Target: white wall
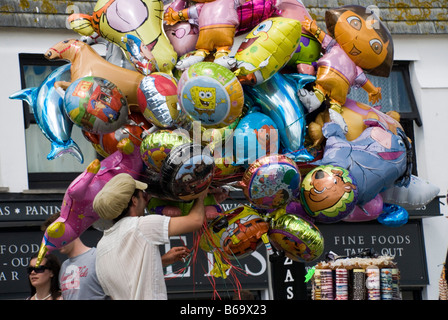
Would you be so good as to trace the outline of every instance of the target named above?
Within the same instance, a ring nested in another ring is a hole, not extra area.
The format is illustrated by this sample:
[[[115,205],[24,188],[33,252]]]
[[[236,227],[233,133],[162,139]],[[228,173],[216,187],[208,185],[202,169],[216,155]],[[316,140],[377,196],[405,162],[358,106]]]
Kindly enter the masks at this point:
[[[423,127],[415,127],[415,142],[417,153],[418,173],[421,178],[428,180],[439,187],[443,196],[448,191],[448,150],[447,146],[448,130],[448,34],[439,36],[395,36],[395,60],[413,60],[411,68],[411,81],[419,110],[423,123]],[[9,187],[9,192],[21,192],[28,189],[26,156],[22,106],[22,101],[8,99],[9,95],[21,89],[20,80],[18,53],[43,53],[50,47],[61,40],[78,37],[72,30],[44,30],[9,28],[0,28],[0,97],[0,187]],[[425,219],[423,223],[430,285],[425,290],[425,299],[434,300],[438,298],[438,281],[448,246],[448,225],[446,199],[442,199],[441,210],[444,216]]]
[[[411,83],[423,124],[422,127],[415,126],[415,143],[417,154],[418,176],[440,187],[440,195],[446,195],[448,188],[448,145],[447,141],[448,133],[448,43],[448,35],[440,35],[436,36],[397,36],[393,38],[396,50],[395,60],[409,60],[414,61],[411,68]],[[447,251],[448,245],[448,226],[446,198],[443,198],[440,206],[443,217],[428,218],[423,220],[424,232],[428,271],[430,284],[424,292],[424,300],[438,300],[438,282]]]
[[[65,39],[78,38],[80,36],[71,30],[32,29],[12,28],[0,28],[0,39],[1,43],[0,56],[0,68],[1,72],[0,83],[0,138],[0,187],[8,187],[10,192],[21,192],[28,189],[27,166],[27,161],[25,143],[25,132],[23,122],[22,101],[9,99],[10,95],[21,89],[20,69],[18,53],[27,53],[43,54],[52,46]],[[86,150],[82,150],[86,160],[84,164],[80,164],[77,166],[84,169],[95,156],[93,148]],[[72,163],[76,161],[69,156],[65,156],[52,161]],[[79,139],[84,139],[75,125],[71,136]],[[105,45],[94,45],[100,54],[105,54]],[[50,150],[50,142],[41,148],[43,149],[42,154],[47,154]]]
[[[28,189],[26,157],[25,141],[23,120],[22,101],[8,99],[11,94],[21,89],[19,61],[18,56],[19,53],[43,53],[53,45],[62,40],[69,38],[74,38],[74,33],[70,30],[48,30],[5,28],[0,28],[0,41],[1,45],[0,54],[0,133],[0,187],[9,187],[9,192],[21,192]]]

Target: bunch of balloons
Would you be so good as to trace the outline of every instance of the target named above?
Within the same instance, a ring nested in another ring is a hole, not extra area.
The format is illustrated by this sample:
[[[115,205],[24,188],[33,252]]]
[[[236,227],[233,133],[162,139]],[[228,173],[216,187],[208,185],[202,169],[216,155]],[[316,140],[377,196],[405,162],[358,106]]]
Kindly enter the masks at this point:
[[[390,33],[377,16],[367,8],[355,5],[327,10],[325,16],[327,33],[319,27],[300,0],[253,0],[237,2],[230,0],[195,1],[189,5],[183,0],[176,0],[164,6],[161,0],[98,0],[92,14],[72,14],[69,18],[71,28],[89,41],[72,39],[59,42],[44,53],[47,59],[69,61],[49,76],[39,88],[29,88],[12,95],[12,99],[23,99],[33,106],[36,119],[42,131],[53,144],[49,160],[68,151],[82,161],[82,152],[70,138],[71,126],[77,124],[94,147],[105,159],[101,165],[113,168],[118,165],[112,159],[132,154],[133,163],[121,168],[148,182],[154,199],[148,207],[149,212],[171,215],[187,214],[192,202],[203,191],[210,187],[231,185],[242,190],[249,204],[224,212],[213,196],[208,197],[208,224],[201,237],[200,247],[222,260],[242,258],[264,244],[271,255],[280,252],[297,261],[314,261],[324,252],[324,239],[316,224],[323,223],[366,221],[376,219],[387,226],[399,226],[407,222],[407,209],[425,205],[437,195],[438,188],[411,175],[411,142],[404,132],[395,113],[383,113],[375,107],[346,98],[351,88],[364,88],[373,104],[381,99],[381,88],[374,87],[365,74],[388,77],[393,63],[393,43]],[[73,196],[81,184],[75,180],[67,192],[63,207],[72,205],[70,210],[61,210],[61,220],[44,236],[43,247],[55,248],[72,240],[98,218],[94,211],[84,209],[89,203],[78,205],[91,218],[80,227]],[[103,59],[89,44],[99,40],[107,45],[108,54]],[[214,274],[225,277],[226,269],[223,262]],[[81,190],[89,190],[90,177]],[[77,180],[84,180],[87,173],[83,173]],[[126,147],[116,147],[126,140]]]

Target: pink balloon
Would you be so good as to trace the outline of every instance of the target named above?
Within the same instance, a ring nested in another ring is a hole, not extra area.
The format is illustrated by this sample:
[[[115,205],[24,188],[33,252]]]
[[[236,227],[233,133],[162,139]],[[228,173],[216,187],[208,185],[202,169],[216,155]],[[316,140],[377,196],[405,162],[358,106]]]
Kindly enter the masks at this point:
[[[368,202],[361,208],[360,206],[356,206],[353,212],[345,218],[344,217],[343,221],[348,222],[359,222],[370,221],[375,219],[382,213],[383,207],[383,201],[382,197],[379,193],[377,196]]]
[[[187,53],[195,50],[195,46],[199,35],[199,29],[197,25],[186,21],[184,22],[179,22],[174,25],[164,25],[164,29],[167,37],[172,45],[179,57]]]
[[[118,144],[118,150],[100,162],[99,160],[94,160],[69,186],[64,196],[61,208],[60,216],[50,225],[46,229],[41,245],[37,262],[39,263],[44,258],[46,253],[60,248],[66,245],[78,237],[95,222],[99,220],[99,216],[93,209],[93,200],[96,195],[111,178],[120,173],[128,173],[136,179],[139,179],[143,169],[143,163],[141,159],[139,148],[135,146],[127,137]]]
[[[222,24],[217,21],[229,22],[232,25],[236,25],[236,36],[250,31],[261,22],[277,12],[276,0],[247,0],[236,7],[237,20],[234,19],[234,10],[229,10],[227,5],[230,1],[215,1],[208,3],[200,1],[191,6],[195,10],[192,10],[192,16],[188,21],[178,22],[173,25],[163,24],[164,31],[177,54],[180,56],[195,50],[196,45],[199,35],[199,27],[211,24]],[[185,0],[174,0],[166,9],[170,8],[176,11],[180,11],[186,8],[187,4]],[[206,13],[202,13],[203,7]],[[209,6],[212,8],[210,12]],[[213,14],[209,14],[212,10]]]
[[[283,1],[267,0],[247,0],[241,5],[237,7],[237,11],[239,19],[239,24],[237,27],[236,35],[241,35],[241,34],[249,32],[260,23],[273,15],[278,11],[277,6],[277,2],[281,2]]]
[[[301,0],[283,0],[279,2],[279,6],[278,7],[279,11],[278,16],[289,18],[301,21],[305,21],[306,19],[310,20],[314,20],[313,19],[304,5]]]

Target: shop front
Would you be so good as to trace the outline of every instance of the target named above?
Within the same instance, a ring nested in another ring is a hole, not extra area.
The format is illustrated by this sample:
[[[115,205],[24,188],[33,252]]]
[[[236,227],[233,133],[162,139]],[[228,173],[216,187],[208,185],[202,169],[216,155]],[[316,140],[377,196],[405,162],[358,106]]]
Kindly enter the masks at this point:
[[[421,299],[421,291],[428,283],[428,279],[422,223],[422,219],[440,215],[439,199],[435,198],[424,210],[409,211],[410,218],[407,224],[400,227],[388,227],[377,222],[321,224],[317,225],[323,235],[325,243],[324,254],[315,261],[305,264],[284,257],[269,259],[265,246],[261,245],[256,251],[246,257],[229,261],[233,266],[227,273],[226,279],[211,276],[215,261],[212,253],[197,249],[197,255],[192,256],[189,265],[179,262],[165,269],[169,299],[202,299],[206,300],[217,299],[233,299],[236,291],[247,290],[258,300],[310,300],[309,283],[305,283],[305,276],[308,270],[320,261],[325,259],[325,253],[332,252],[339,256],[353,256],[367,249],[372,250],[378,254],[392,256],[400,271],[400,288],[404,300]],[[4,193],[0,195],[0,299],[25,299],[29,293],[26,269],[31,257],[38,252],[43,233],[40,229],[41,224],[51,215],[60,211],[62,194],[33,195]],[[184,245],[192,249],[198,241],[198,235],[189,234],[172,238],[170,244],[160,248],[163,254],[172,247]],[[86,245],[95,246],[103,233],[91,227],[81,236]],[[222,205],[226,211],[246,202],[241,193],[234,192]],[[66,258],[57,252],[62,261]]]

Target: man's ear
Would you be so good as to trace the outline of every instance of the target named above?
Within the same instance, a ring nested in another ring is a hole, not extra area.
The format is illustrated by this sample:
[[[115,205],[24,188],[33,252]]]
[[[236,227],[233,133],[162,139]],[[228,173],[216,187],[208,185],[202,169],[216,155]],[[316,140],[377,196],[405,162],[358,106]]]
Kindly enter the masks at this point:
[[[134,196],[134,194],[131,198],[133,206],[137,205],[138,201],[138,196]]]

